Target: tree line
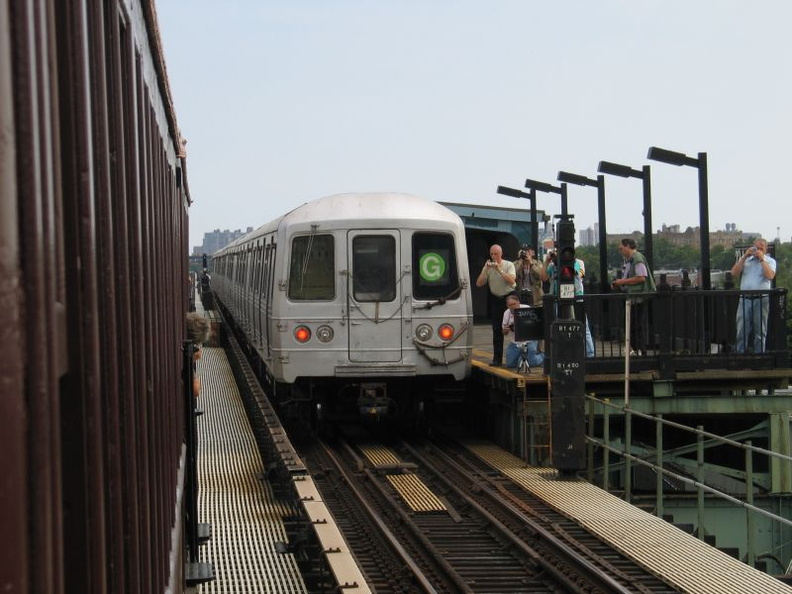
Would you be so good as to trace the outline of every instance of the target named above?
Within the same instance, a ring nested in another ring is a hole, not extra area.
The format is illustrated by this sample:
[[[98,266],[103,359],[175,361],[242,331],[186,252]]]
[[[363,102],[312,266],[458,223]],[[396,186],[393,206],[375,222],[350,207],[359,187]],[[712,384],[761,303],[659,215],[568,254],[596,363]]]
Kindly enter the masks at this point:
[[[653,243],[654,271],[665,270],[686,270],[694,274],[698,269],[700,264],[700,251],[692,246],[677,246],[665,239],[655,237]],[[775,243],[775,256],[777,263],[776,287],[789,289],[792,284],[792,243]],[[729,248],[718,244],[710,247],[710,271],[730,271],[737,258],[737,249],[752,244],[752,239],[743,244]],[[598,275],[600,260],[598,246],[576,246],[576,256],[585,262],[588,279],[590,282],[593,276]],[[618,242],[609,242],[607,252],[611,281],[622,266],[622,258],[618,250]],[[639,251],[643,251],[641,247],[639,240]]]

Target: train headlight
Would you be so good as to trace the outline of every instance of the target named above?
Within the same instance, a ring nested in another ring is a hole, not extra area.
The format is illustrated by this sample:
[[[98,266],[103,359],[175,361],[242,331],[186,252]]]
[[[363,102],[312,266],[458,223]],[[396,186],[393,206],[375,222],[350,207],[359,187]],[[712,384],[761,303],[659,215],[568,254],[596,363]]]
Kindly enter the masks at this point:
[[[427,324],[421,324],[416,328],[415,333],[417,339],[422,342],[426,342],[431,339],[433,335],[433,331],[431,327]]]
[[[319,341],[326,343],[330,342],[334,337],[334,331],[330,326],[324,325],[317,328],[316,335]]]
[[[447,341],[451,340],[454,337],[455,331],[453,326],[449,324],[442,324],[438,329],[438,335],[442,340]]]
[[[297,326],[294,331],[294,336],[296,340],[300,343],[305,343],[309,341],[311,337],[311,331],[308,327],[304,326]]]

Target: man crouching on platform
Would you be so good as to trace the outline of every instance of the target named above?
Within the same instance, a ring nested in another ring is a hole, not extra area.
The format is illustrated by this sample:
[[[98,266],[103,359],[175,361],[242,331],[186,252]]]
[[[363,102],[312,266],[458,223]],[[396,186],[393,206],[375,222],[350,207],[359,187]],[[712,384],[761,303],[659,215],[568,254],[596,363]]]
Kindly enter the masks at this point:
[[[515,342],[514,325],[515,322],[513,310],[521,308],[528,308],[528,305],[520,303],[520,298],[515,294],[511,294],[506,297],[506,304],[507,308],[503,314],[502,329],[502,334],[511,340],[506,349],[506,367],[515,369],[519,367],[523,347],[525,347],[525,354],[527,363],[529,367],[541,367],[544,363],[544,354],[538,351],[538,341],[534,340],[519,342]]]

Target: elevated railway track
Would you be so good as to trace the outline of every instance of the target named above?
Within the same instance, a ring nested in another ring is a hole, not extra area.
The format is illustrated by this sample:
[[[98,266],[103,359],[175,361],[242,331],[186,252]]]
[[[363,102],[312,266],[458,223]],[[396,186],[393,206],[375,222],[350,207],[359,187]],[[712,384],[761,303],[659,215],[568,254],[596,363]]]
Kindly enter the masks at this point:
[[[268,429],[256,429],[267,459],[268,476],[281,496],[293,495],[307,514],[288,520],[288,550],[300,560],[302,575],[309,591],[325,591],[335,579],[337,586],[377,592],[712,592],[792,592],[791,588],[772,577],[746,565],[665,522],[580,479],[559,481],[553,469],[533,467],[489,442],[376,441],[353,432],[348,439],[291,441],[276,422],[251,373],[236,373],[253,385],[247,408],[258,410]],[[321,505],[321,514],[309,511]],[[660,546],[667,554],[657,555]]]
[[[626,557],[613,552],[613,548],[508,479],[464,447],[451,442],[441,445],[423,441],[413,443],[401,442],[389,446],[379,443],[340,441],[308,444],[305,457],[335,517],[344,518],[344,525],[355,524],[350,518],[361,518],[362,526],[344,528],[350,545],[370,576],[376,592],[402,591],[406,579],[410,587],[431,592],[539,592],[567,591],[584,592],[673,592],[678,591]],[[399,553],[393,561],[385,563],[389,551],[371,547],[372,532],[376,530],[386,535],[378,540]]]

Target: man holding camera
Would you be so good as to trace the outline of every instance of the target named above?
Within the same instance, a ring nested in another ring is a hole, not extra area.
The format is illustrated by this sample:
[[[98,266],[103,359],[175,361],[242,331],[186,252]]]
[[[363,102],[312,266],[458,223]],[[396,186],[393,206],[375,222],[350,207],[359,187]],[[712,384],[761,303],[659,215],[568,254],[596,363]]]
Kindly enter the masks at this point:
[[[499,245],[492,245],[489,251],[490,259],[486,261],[476,281],[478,287],[488,286],[488,304],[493,336],[493,358],[491,366],[502,366],[503,354],[503,347],[502,320],[506,305],[505,300],[507,295],[515,290],[515,283],[516,271],[513,263],[502,259],[503,251]]]
[[[753,353],[759,353],[764,352],[769,310],[769,294],[762,295],[742,295],[739,303],[736,318],[736,352],[743,353],[748,350],[748,339],[753,333]],[[776,272],[776,260],[767,254],[767,241],[762,238],[757,238],[752,246],[737,261],[732,268],[731,272],[734,278],[741,275],[740,290],[753,290],[770,291]]]
[[[542,249],[544,256],[543,266],[544,272],[542,285],[544,294],[549,294],[551,290],[550,276],[547,273],[547,268],[549,263],[554,261],[556,257],[555,248],[555,240],[551,237],[546,237],[542,243]]]
[[[538,307],[542,305],[542,300],[544,293],[542,283],[547,277],[542,262],[535,257],[535,250],[530,245],[523,245],[518,255],[518,260],[514,261],[516,273],[516,283],[519,295],[520,302],[525,305]]]

